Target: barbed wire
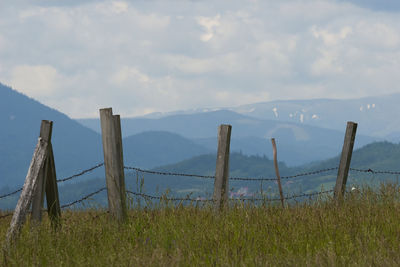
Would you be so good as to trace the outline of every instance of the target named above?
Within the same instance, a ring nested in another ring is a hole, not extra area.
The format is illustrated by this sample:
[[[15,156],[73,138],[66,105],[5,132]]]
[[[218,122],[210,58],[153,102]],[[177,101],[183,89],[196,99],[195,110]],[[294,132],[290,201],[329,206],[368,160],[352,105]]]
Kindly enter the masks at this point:
[[[210,202],[215,201],[212,199],[207,199],[199,198],[195,199],[185,198],[168,198],[164,196],[154,196],[142,193],[133,192],[128,190],[126,192],[134,195],[143,197],[151,199],[163,200],[174,201],[197,201]],[[288,200],[298,198],[305,197],[309,197],[324,194],[331,193],[335,190],[328,190],[324,191],[311,193],[304,193],[299,195],[295,195],[289,196],[284,198],[284,200]],[[280,198],[275,198],[271,199],[265,198],[230,198],[229,200],[251,201],[265,201],[270,202],[275,201],[279,201],[282,199]]]
[[[353,171],[366,173],[381,174],[387,174],[396,175],[400,175],[400,172],[396,171],[376,171],[369,168],[370,169],[363,169],[351,168],[348,170]]]
[[[100,163],[88,169],[82,171],[78,173],[68,177],[61,179],[57,180],[57,183],[61,183],[78,177],[83,175],[96,169],[104,165],[104,163]],[[0,196],[0,199],[5,198],[9,196],[13,195],[21,191],[22,191],[23,187],[20,188],[10,193],[5,194]]]
[[[335,170],[338,170],[338,167],[334,167],[332,168],[328,168],[315,171],[314,171],[303,173],[298,174],[290,176],[282,176],[281,179],[286,179],[295,178],[303,176],[308,176],[318,174]]]
[[[130,194],[147,198],[152,199],[162,200],[175,201],[190,201],[205,202],[209,202],[214,201],[211,199],[203,199],[201,198],[193,199],[186,197],[188,198],[168,198],[164,196],[152,196],[147,194],[134,192],[129,190],[126,190],[126,192]]]
[[[104,165],[104,163],[100,163],[88,169],[84,170],[79,173],[73,175],[62,179],[57,180],[57,183],[61,183],[78,177],[83,175],[96,169]]]
[[[336,168],[329,168],[315,171],[297,174],[289,176],[283,176],[279,177],[282,179],[290,179],[299,177],[304,176],[308,176],[322,173],[327,172],[338,169],[338,167],[334,167]],[[230,177],[229,180],[233,180],[252,181],[270,181],[277,180],[277,178],[266,178],[260,177],[262,178],[243,177]]]
[[[170,176],[176,176],[193,177],[211,179],[215,179],[215,176],[210,176],[194,174],[175,173],[173,172],[165,172],[146,170],[135,167],[124,166],[125,169],[134,170],[139,172],[146,173],[161,175]],[[313,175],[338,169],[338,167],[334,167],[336,168],[329,168],[310,172],[297,174],[296,175],[288,176],[282,176],[281,179],[284,179],[297,178],[297,177]],[[255,181],[275,181],[278,179],[276,178],[266,178],[262,177],[258,178],[250,177],[229,177],[229,180]]]
[[[216,177],[214,176],[201,175],[193,174],[186,174],[180,173],[166,172],[154,171],[141,169],[136,167],[132,167],[126,166],[123,168],[130,170],[134,170],[139,172],[153,174],[169,176],[179,176],[190,177],[194,177],[208,179],[213,179]]]
[[[89,194],[78,200],[72,202],[68,204],[63,205],[59,208],[63,209],[69,207],[78,203],[80,203],[97,194],[107,189],[108,188],[104,187],[94,192]]]
[[[10,193],[0,196],[0,199],[13,195],[21,191],[22,191],[22,187]]]

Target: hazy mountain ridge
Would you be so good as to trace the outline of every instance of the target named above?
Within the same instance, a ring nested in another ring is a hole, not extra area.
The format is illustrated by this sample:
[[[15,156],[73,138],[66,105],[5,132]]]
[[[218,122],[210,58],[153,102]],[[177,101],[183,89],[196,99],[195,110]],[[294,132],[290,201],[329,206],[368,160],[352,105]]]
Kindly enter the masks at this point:
[[[48,107],[0,83],[0,122],[2,126],[0,133],[0,188],[7,187],[11,189],[22,186],[28,169],[39,134],[41,119],[53,120],[53,130],[52,141],[58,178],[69,176],[103,161],[103,154],[101,136],[92,130],[71,119],[62,113]],[[176,134],[165,132],[148,132],[125,138],[123,142],[124,148],[125,162],[137,167],[148,168],[172,163],[201,154],[211,152],[208,149]],[[93,173],[84,177],[84,179],[104,175],[104,170],[98,170]]]
[[[270,138],[276,138],[278,143],[279,148],[280,158],[289,165],[294,166],[303,164],[332,157],[339,153],[342,145],[346,123],[344,123],[342,131],[333,130],[295,123],[282,122],[271,120],[263,120],[242,115],[232,111],[224,110],[200,113],[173,115],[157,119],[135,118],[123,118],[121,122],[122,127],[122,131],[125,136],[143,131],[165,131],[174,132],[192,140],[196,143],[216,152],[217,146],[217,129],[220,124],[232,124],[231,151],[241,151],[245,154],[250,155],[270,155],[272,150]],[[95,130],[100,131],[98,119],[79,119],[80,123]],[[356,149],[377,139],[366,136],[358,135],[356,142]]]
[[[160,195],[169,190],[170,195],[184,197],[192,192],[191,197],[211,197],[213,188],[213,179],[207,179],[191,177],[169,176],[157,175],[126,170],[125,174],[126,188],[133,191],[141,191],[153,195]],[[351,164],[351,168],[380,171],[386,170],[395,171],[400,171],[400,145],[387,142],[377,142],[354,151]],[[248,156],[238,153],[231,153],[230,158],[230,177],[276,178],[272,160],[266,157],[254,156]],[[282,180],[284,193],[288,195],[332,189],[336,180],[337,170],[333,170],[314,175],[301,176],[296,178]],[[157,171],[204,175],[215,175],[216,154],[207,154],[198,156],[173,164],[152,169]],[[105,177],[86,181],[60,185],[61,203],[68,203],[105,186]],[[273,181],[256,182],[250,181],[239,181],[229,180],[229,190],[235,192],[245,192],[249,195],[260,191],[261,187],[270,194],[277,193],[277,184]],[[340,155],[322,162],[309,164],[299,167],[291,168],[286,166],[284,162],[278,162],[281,176],[287,176],[330,168],[338,167]],[[396,182],[398,175],[380,174],[350,171],[347,184],[349,188],[355,184],[371,183],[375,184],[386,181]],[[93,203],[107,204],[105,192],[92,198]],[[1,208],[8,203],[12,208],[16,201],[16,197],[0,203]],[[143,187],[139,186],[143,178]]]
[[[386,139],[390,141],[400,141],[400,118],[394,115],[400,113],[400,107],[398,104],[400,100],[400,94],[385,95],[370,97],[365,97],[354,99],[317,99],[295,100],[280,100],[241,105],[236,107],[210,108],[200,108],[188,110],[160,113],[147,114],[144,118],[156,118],[158,119],[173,115],[201,113],[220,110],[229,110],[237,113],[255,118],[266,120],[273,120],[283,122],[290,122],[311,125],[318,127],[332,129],[342,131],[347,121],[353,121],[359,123],[359,133],[365,135]]]

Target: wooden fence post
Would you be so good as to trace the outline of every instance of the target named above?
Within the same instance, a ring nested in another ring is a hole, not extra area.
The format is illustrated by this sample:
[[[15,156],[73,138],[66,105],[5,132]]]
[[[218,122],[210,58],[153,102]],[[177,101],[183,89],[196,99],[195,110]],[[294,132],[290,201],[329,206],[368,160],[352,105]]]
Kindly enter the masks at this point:
[[[280,195],[282,206],[283,208],[284,206],[284,199],[282,187],[281,182],[278,165],[277,156],[277,150],[275,140],[273,137],[271,140],[273,148],[273,151],[274,165],[277,178],[277,181]]]
[[[44,164],[39,173],[36,190],[33,194],[32,205],[32,212],[31,219],[37,223],[41,222],[42,218],[42,212],[43,206],[47,172],[48,166],[47,161],[48,163],[48,153]],[[48,148],[51,139],[52,131],[52,125],[53,125],[52,121],[42,120],[41,124],[40,133],[40,138],[48,143]]]
[[[14,212],[11,222],[10,226],[6,235],[6,240],[5,247],[7,250],[10,245],[16,238],[19,233],[21,227],[24,222],[30,206],[32,202],[34,191],[35,193],[38,183],[39,173],[43,167],[48,153],[48,144],[46,141],[39,137],[30,165],[28,171],[22,191]]]
[[[229,164],[230,142],[232,125],[220,125],[218,129],[218,147],[216,163],[216,168],[214,186],[214,192],[213,196],[214,204],[215,209],[219,211],[228,203],[228,194],[229,172]]]
[[[60,227],[61,210],[60,205],[58,189],[55,164],[53,150],[51,142],[50,141],[48,149],[48,155],[46,163],[46,193],[47,210],[52,224],[54,228]]]
[[[347,126],[344,141],[338,172],[334,193],[334,198],[337,199],[344,196],[345,189],[349,171],[351,160],[356,133],[357,127],[357,123],[351,122],[347,122]]]
[[[102,136],[106,181],[108,196],[108,202],[110,214],[120,222],[125,221],[127,217],[126,194],[125,189],[124,166],[123,158],[122,139],[120,120],[119,115],[112,115],[112,108],[107,108],[105,109],[100,109],[100,118],[101,122]]]
[[[48,151],[46,159],[44,165],[39,173],[38,180],[38,185],[35,192],[33,193],[32,208],[32,219],[37,223],[41,222],[42,218],[42,213],[44,198],[44,194],[46,191],[47,208],[50,219],[52,224],[55,228],[59,226],[59,220],[61,213],[58,191],[54,158],[51,140],[52,135],[53,121],[42,120],[40,131],[40,137],[49,144],[47,146]]]

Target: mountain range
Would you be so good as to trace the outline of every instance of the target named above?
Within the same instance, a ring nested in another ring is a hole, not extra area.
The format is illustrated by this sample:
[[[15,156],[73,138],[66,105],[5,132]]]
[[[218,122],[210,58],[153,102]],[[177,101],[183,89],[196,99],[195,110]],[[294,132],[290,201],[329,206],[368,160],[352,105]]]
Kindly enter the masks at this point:
[[[50,120],[54,121],[52,141],[58,178],[66,177],[93,166],[103,161],[103,155],[101,137],[98,133],[82,125],[64,114],[18,92],[0,83],[0,123],[2,127],[0,133],[0,188],[13,188],[21,186],[24,181],[39,134],[41,120]],[[176,134],[167,132],[147,132],[123,138],[125,162],[138,167],[147,168],[174,163],[193,156],[212,152],[210,150]],[[104,170],[98,170],[86,177],[104,177]]]
[[[265,155],[269,156],[273,153],[270,138],[276,138],[278,145],[280,159],[291,166],[298,166],[307,163],[335,156],[341,151],[346,123],[344,123],[341,131],[316,127],[298,123],[282,122],[274,120],[263,120],[247,116],[228,110],[219,110],[200,113],[188,114],[180,114],[157,118],[123,118],[121,122],[123,135],[127,136],[145,131],[164,131],[173,132],[191,140],[197,144],[205,147],[212,151],[216,152],[217,146],[217,127],[221,124],[232,124],[231,151],[242,152],[247,155]],[[79,119],[78,121],[84,125],[100,133],[99,119]],[[355,147],[357,148],[380,139],[361,135],[357,135]]]
[[[273,137],[277,138],[279,164],[282,176],[291,175],[301,172],[337,166],[342,145],[345,126],[344,120],[340,130],[330,129],[307,125],[306,115],[300,122],[279,121],[279,108],[273,109],[274,118],[257,118],[255,113],[236,110],[210,110],[191,114],[187,112],[142,118],[122,118],[122,124],[125,165],[156,170],[213,175],[215,170],[215,155],[217,147],[217,126],[224,123],[233,125],[231,144],[231,160],[230,164],[231,176],[274,177],[274,170],[271,158],[272,151],[269,138]],[[103,161],[103,156],[98,119],[89,119],[73,120],[64,114],[43,104],[0,83],[0,122],[2,126],[0,133],[0,195],[22,186],[38,137],[41,120],[54,120],[52,140],[58,178],[69,176]],[[158,176],[131,171],[126,173],[127,187],[133,190],[140,190],[140,180],[144,180],[144,189],[151,193],[163,192],[169,187],[172,193],[182,195],[194,191],[200,195],[209,193],[212,188],[212,180],[199,180],[195,178]],[[400,153],[400,145],[384,142],[368,144],[380,138],[358,134],[356,140],[356,150],[353,155],[352,167],[397,170]],[[66,184],[60,184],[60,196],[63,203],[74,200],[98,186],[104,186],[104,169],[99,169],[90,174]],[[301,177],[294,181],[286,181],[284,187],[287,192],[320,190],[321,186],[331,188],[336,176],[335,171],[311,177]],[[231,181],[233,191],[247,186],[250,192],[260,188],[260,183],[249,184]],[[376,173],[351,173],[350,182],[367,176],[375,179]],[[0,207],[13,207],[16,197],[0,202]],[[368,110],[378,109],[383,102],[370,102]],[[275,188],[274,184],[264,183],[265,188]],[[99,195],[103,204],[106,200]]]
[[[359,123],[358,132],[360,134],[396,142],[400,142],[400,119],[397,115],[400,111],[400,94],[381,95],[352,99],[319,99],[297,100],[281,100],[248,104],[235,107],[209,108],[200,108],[162,113],[152,113],[142,117],[152,119],[158,119],[175,115],[188,115],[202,113],[207,113],[211,111],[227,110],[250,117],[265,120],[272,120],[282,122],[290,122],[343,131],[343,128],[347,121],[353,121]]]
[[[399,173],[378,173],[378,171],[399,171],[400,151],[400,145],[387,142],[376,142],[354,151],[349,175],[347,183],[348,188],[355,186],[374,185],[384,182],[399,182]],[[131,170],[126,170],[125,175],[125,182],[127,190],[158,196],[165,194],[176,197],[205,198],[211,198],[213,190],[213,179],[172,175],[162,175]],[[261,192],[272,198],[278,197],[278,188],[275,181],[251,181],[235,180],[231,178],[276,178],[273,161],[266,157],[254,156],[247,156],[240,153],[231,153],[230,158],[230,174],[229,187],[230,195],[250,197]],[[288,167],[284,162],[279,162],[279,168],[282,179],[283,193],[288,196],[298,194],[316,192],[333,189],[336,181],[337,169],[339,162],[339,156],[327,160],[298,167]],[[216,154],[205,154],[181,161],[177,163],[154,168],[153,171],[160,172],[214,176],[215,170]],[[59,184],[60,200],[62,204],[71,202],[105,186],[105,177],[86,180],[79,179],[74,183]],[[106,191],[91,198],[85,205],[90,206],[107,205]],[[0,208],[14,208],[18,195],[0,201]],[[307,174],[296,177],[286,177],[304,173]],[[0,194],[7,193],[7,190],[0,190]],[[311,173],[322,170],[318,173]],[[299,197],[298,201],[303,200]],[[362,172],[357,171],[359,168]]]

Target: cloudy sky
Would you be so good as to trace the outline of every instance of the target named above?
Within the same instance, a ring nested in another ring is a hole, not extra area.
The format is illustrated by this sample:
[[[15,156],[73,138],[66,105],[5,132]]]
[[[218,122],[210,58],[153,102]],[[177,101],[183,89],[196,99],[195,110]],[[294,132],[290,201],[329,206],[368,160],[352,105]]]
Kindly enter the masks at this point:
[[[97,117],[99,108],[110,107],[123,116],[137,116],[152,112],[162,112],[183,109],[229,106],[280,99],[335,98],[350,98],[400,92],[400,0],[195,0],[142,0],[120,1],[70,0],[0,0],[0,82],[65,113],[73,118],[88,117]]]

